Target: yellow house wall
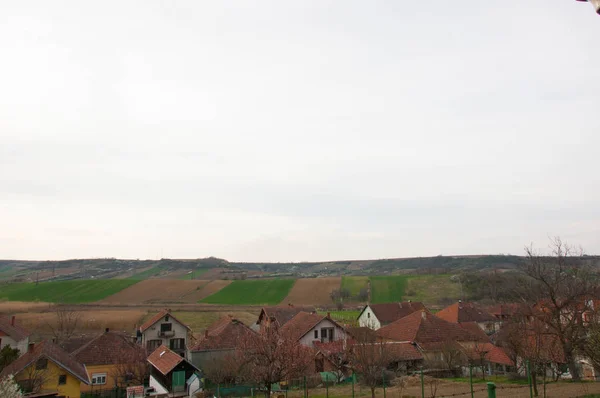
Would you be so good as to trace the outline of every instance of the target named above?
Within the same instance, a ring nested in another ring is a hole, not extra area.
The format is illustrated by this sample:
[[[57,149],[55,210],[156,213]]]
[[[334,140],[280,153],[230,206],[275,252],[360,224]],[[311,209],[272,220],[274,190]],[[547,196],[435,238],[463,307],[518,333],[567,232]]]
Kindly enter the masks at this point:
[[[95,391],[103,389],[114,389],[117,385],[115,378],[115,365],[96,365],[94,366],[86,365],[86,367],[90,381],[90,383],[92,379],[92,375],[96,373],[106,373],[106,384],[100,385],[87,385],[81,382],[81,391],[84,392]]]
[[[63,395],[67,398],[80,398],[80,380],[50,360],[47,361],[47,369],[43,371],[35,371],[35,363],[18,373],[15,378],[17,381],[29,379],[31,374],[39,375],[39,377],[43,377],[44,381],[40,392],[49,392],[58,391],[59,395]],[[62,385],[58,385],[58,380],[60,375],[66,375],[66,384]]]

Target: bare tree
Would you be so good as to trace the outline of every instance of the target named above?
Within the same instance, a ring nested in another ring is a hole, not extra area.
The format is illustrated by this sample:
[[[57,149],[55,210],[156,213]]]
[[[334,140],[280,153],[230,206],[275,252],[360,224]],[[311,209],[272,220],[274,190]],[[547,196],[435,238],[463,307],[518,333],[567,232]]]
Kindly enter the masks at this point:
[[[117,362],[112,368],[111,373],[118,387],[125,387],[144,384],[150,374],[150,366],[147,360],[146,350],[142,347],[134,346],[132,350],[121,351],[118,356]]]
[[[308,375],[313,356],[309,348],[302,345],[295,339],[281,332],[279,328],[274,326],[266,328],[262,333],[250,333],[245,335],[240,339],[238,347],[238,362],[242,371],[248,379],[262,385],[265,389],[265,397],[270,396],[272,384],[301,376]]]
[[[352,349],[351,362],[355,372],[360,375],[359,381],[366,386],[370,388],[372,398],[375,398],[375,389],[382,381],[382,376],[390,363],[393,361],[391,350],[387,349],[385,341],[379,340],[375,340],[368,338],[359,339],[353,344]]]
[[[26,393],[39,393],[43,385],[50,381],[52,377],[51,373],[48,369],[48,360],[44,357],[39,357],[37,361],[24,369],[22,373],[26,377],[19,382]]]
[[[20,390],[18,384],[14,380],[13,374],[0,380],[0,397],[7,398],[22,398],[23,396]]]
[[[60,344],[74,335],[78,327],[81,320],[81,313],[73,308],[65,305],[57,304],[54,309],[55,319],[52,321],[47,323],[50,329],[55,342],[55,343]]]
[[[226,383],[232,383],[244,379],[244,375],[234,351],[221,357],[215,358],[203,365],[203,370],[205,377],[213,383],[219,385]],[[217,396],[220,396],[220,392],[217,390]]]
[[[537,310],[532,312],[532,316],[547,329],[546,333],[556,336],[573,380],[580,381],[580,373],[575,361],[576,352],[584,345],[586,334],[582,319],[582,314],[590,310],[588,302],[590,298],[595,297],[599,290],[597,275],[585,260],[581,250],[577,250],[566,244],[559,238],[554,238],[551,243],[552,256],[545,256],[538,253],[531,247],[526,248],[527,260],[521,268],[529,278],[528,286],[521,293],[526,300],[535,305]]]

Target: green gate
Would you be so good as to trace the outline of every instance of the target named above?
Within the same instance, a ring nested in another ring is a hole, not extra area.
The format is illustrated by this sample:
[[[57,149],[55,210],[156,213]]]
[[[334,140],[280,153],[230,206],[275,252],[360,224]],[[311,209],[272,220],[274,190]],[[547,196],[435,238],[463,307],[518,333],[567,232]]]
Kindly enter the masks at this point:
[[[174,371],[172,375],[172,391],[174,392],[178,392],[185,391],[185,371]]]

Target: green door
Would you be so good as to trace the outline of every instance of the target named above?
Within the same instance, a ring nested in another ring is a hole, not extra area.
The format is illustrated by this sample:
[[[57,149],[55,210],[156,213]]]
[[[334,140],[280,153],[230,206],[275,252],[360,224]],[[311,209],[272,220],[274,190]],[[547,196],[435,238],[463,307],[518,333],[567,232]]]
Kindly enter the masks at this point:
[[[185,391],[185,371],[174,371],[172,375],[172,391],[174,392],[178,392]]]

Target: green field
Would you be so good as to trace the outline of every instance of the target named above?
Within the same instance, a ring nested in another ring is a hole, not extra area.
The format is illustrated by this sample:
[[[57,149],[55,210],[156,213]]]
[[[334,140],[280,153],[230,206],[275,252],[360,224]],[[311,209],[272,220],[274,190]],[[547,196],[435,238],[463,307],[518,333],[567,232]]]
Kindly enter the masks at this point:
[[[33,283],[17,283],[4,286],[0,289],[0,300],[19,301],[37,301],[73,304],[95,302],[118,292],[138,282],[138,280],[130,279],[100,279],[98,280],[75,280]]]
[[[160,273],[163,269],[164,268],[160,266],[156,266],[135,274],[128,279],[141,280],[147,279]]]
[[[295,279],[266,279],[264,280],[236,280],[216,293],[200,301],[202,303],[241,305],[255,305],[264,304],[275,305],[280,303],[288,294],[295,282]]]
[[[368,276],[342,276],[342,282],[341,289],[347,289],[353,297],[358,296],[361,290],[368,287]]]
[[[321,315],[325,315],[329,312],[331,318],[337,322],[345,324],[354,326],[358,326],[358,321],[357,319],[361,311],[357,310],[343,310],[339,311],[317,311]]]
[[[371,303],[386,303],[402,301],[404,295],[408,280],[411,276],[401,275],[396,275],[392,276],[370,276],[371,286]]]

